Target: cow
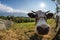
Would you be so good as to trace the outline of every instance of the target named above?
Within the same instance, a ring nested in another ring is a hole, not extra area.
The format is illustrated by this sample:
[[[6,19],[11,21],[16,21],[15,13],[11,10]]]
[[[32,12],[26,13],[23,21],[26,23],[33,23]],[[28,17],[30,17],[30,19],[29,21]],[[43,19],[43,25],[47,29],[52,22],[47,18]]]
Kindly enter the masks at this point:
[[[48,35],[49,34],[49,31],[51,33],[51,28],[50,28],[50,25],[47,24],[47,19],[53,18],[53,15],[55,15],[53,13],[50,13],[50,10],[49,11],[43,12],[42,10],[39,10],[35,12],[33,10],[32,12],[28,13],[28,16],[32,18],[35,18],[36,22],[35,32],[36,32],[36,34],[40,35],[40,36],[44,36],[45,38],[43,40],[48,40],[50,38],[46,36],[43,35]],[[56,33],[53,30],[52,33]],[[52,38],[50,37],[51,39],[50,40],[52,40],[53,37],[55,37],[53,36]],[[53,34],[52,34],[53,35]],[[50,36],[50,35],[49,35]],[[47,37],[47,38],[46,38]]]

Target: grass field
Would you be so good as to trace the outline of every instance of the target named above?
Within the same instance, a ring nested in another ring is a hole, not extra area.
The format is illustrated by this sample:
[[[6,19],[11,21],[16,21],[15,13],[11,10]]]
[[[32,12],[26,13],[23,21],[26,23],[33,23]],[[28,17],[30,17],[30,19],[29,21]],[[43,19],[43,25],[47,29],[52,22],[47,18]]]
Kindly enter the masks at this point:
[[[36,39],[33,37],[35,34],[35,30],[34,32],[35,28],[35,22],[29,22],[27,23],[16,23],[9,28],[8,30],[4,30],[0,31],[0,40],[34,40],[32,38]],[[51,25],[49,26],[55,26],[55,21],[52,19],[51,19],[46,22],[49,24]]]

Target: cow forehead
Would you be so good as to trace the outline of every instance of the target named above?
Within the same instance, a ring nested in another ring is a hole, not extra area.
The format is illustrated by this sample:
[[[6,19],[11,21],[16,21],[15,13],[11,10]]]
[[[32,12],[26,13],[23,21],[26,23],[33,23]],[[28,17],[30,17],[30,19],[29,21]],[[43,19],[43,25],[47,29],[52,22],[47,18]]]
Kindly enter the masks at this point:
[[[36,11],[36,14],[39,16],[37,17],[41,16],[45,16],[45,12],[43,12],[40,10],[38,11]]]

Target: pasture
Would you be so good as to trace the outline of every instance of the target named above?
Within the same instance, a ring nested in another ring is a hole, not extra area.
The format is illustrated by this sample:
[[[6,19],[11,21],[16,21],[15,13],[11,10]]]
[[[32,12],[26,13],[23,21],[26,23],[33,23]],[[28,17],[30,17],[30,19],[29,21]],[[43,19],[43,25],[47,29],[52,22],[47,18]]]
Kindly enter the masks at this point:
[[[35,35],[35,31],[34,30],[35,30],[35,22],[27,22],[27,23],[16,23],[13,25],[8,29],[7,30],[2,30],[2,31],[0,31],[0,40],[39,40],[37,39],[37,35]],[[55,26],[55,21],[53,19],[49,19],[47,22],[51,27],[54,27]],[[52,33],[51,33],[52,34]],[[53,36],[53,35],[52,36]]]

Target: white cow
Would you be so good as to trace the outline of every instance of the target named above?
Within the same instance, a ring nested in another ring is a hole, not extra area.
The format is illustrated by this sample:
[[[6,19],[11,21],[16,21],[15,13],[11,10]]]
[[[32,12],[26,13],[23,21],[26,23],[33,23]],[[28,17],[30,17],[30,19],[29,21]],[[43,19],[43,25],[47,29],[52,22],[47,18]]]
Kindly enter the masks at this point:
[[[36,20],[36,26],[35,31],[39,36],[43,36],[43,39],[42,40],[52,40],[55,35],[53,36],[50,35],[54,35],[49,33],[54,33],[56,32],[52,31],[50,25],[49,26],[46,22],[48,18],[49,19],[53,17],[53,13],[49,13],[49,11],[45,12],[44,12],[40,10],[39,10],[35,12],[33,11],[30,13],[28,13],[28,16],[32,18],[35,18]],[[49,39],[49,38],[50,38],[51,39]]]
[[[12,21],[8,20],[6,20],[0,19],[0,30],[4,30],[9,28],[10,26],[14,24]]]
[[[6,28],[6,27],[4,23],[5,22],[0,21],[0,30],[5,30]]]

